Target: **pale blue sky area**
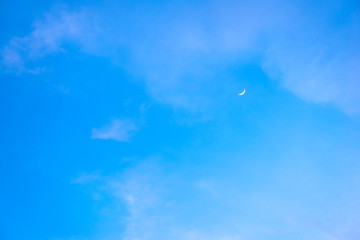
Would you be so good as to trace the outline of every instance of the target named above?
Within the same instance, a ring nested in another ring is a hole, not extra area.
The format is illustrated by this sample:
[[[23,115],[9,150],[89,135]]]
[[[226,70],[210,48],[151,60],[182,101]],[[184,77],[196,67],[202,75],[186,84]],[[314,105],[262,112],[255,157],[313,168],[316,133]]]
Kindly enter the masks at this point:
[[[6,1],[0,4],[0,239],[11,240],[287,240],[360,240],[360,44],[360,4],[356,1],[189,1]],[[238,95],[244,88],[247,92],[242,96]]]

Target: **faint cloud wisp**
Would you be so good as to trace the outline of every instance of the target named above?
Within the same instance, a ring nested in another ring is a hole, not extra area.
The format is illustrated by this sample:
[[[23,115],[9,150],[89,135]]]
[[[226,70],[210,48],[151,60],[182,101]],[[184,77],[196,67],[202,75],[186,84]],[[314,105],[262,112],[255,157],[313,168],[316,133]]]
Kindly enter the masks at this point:
[[[5,67],[6,71],[14,73],[20,73],[24,72],[32,74],[36,74],[43,71],[45,67],[35,67],[31,66],[33,62],[48,55],[66,51],[64,45],[68,43],[73,43],[78,44],[83,51],[91,50],[95,46],[94,42],[99,34],[97,26],[95,14],[88,11],[81,10],[77,11],[67,11],[63,5],[56,5],[51,10],[40,19],[33,23],[33,30],[29,35],[22,37],[15,37],[10,40],[8,45],[4,47],[0,50],[0,62]]]
[[[99,128],[93,128],[91,138],[94,139],[110,139],[123,142],[129,142],[130,138],[135,131],[137,130],[137,126],[130,120],[124,120],[114,119],[116,120],[112,120],[110,124],[105,125]]]

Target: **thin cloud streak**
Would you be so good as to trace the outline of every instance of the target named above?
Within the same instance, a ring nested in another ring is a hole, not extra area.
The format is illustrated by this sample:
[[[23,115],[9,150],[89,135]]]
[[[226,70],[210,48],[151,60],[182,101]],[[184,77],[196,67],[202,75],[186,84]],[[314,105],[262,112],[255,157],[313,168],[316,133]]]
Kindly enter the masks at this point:
[[[116,120],[112,120],[110,124],[105,125],[99,128],[93,128],[91,138],[94,139],[110,139],[123,142],[129,142],[131,137],[136,130],[138,129],[136,125],[130,120],[124,120],[114,119]]]

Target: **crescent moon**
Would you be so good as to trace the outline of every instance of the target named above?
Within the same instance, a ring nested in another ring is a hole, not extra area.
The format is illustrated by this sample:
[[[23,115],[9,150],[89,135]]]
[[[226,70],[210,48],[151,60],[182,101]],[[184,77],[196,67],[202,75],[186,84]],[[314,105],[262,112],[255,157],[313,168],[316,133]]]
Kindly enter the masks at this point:
[[[245,90],[244,88],[243,92],[238,94],[239,95],[241,96],[245,94]]]

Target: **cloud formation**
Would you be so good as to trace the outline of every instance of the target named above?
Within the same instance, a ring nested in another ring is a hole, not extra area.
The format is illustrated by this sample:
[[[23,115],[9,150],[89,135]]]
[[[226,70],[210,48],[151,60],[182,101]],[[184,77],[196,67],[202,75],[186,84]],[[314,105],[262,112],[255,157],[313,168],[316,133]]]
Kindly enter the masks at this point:
[[[130,120],[124,120],[114,119],[116,120],[112,120],[110,124],[105,125],[99,128],[96,128],[92,129],[92,133],[91,138],[96,139],[110,139],[123,142],[128,142],[133,133],[137,130],[137,128],[135,124]]]
[[[83,174],[77,179],[73,181],[91,189],[99,196],[96,201],[104,201],[108,204],[98,212],[111,212],[103,221],[112,228],[98,234],[94,239],[154,240],[164,240],[168,239],[181,240],[253,240],[286,238],[322,240],[358,239],[359,231],[356,226],[359,210],[356,206],[356,200],[358,196],[357,185],[350,181],[334,190],[333,186],[327,189],[304,185],[304,180],[309,181],[316,186],[321,182],[315,177],[310,179],[301,171],[283,166],[279,169],[270,171],[271,180],[263,186],[253,186],[250,182],[242,183],[237,180],[232,179],[225,182],[221,179],[217,179],[216,184],[211,184],[208,180],[207,184],[218,193],[214,195],[195,186],[193,182],[185,180],[184,176],[175,176],[164,168],[157,158],[149,158],[123,171],[109,175]],[[255,189],[244,190],[240,185],[250,185]],[[353,186],[349,192],[342,190],[350,185]],[[332,195],[342,194],[341,199]],[[289,179],[286,174],[294,176]]]
[[[192,112],[206,112],[218,105],[218,101],[225,98],[240,86],[241,80],[234,80],[232,75],[221,75],[224,69],[234,64],[240,64],[258,55],[258,63],[269,76],[279,81],[282,86],[306,101],[318,103],[330,103],[349,114],[360,113],[360,88],[359,77],[360,35],[357,27],[359,23],[359,13],[356,7],[349,13],[341,1],[334,1],[326,5],[319,3],[310,5],[308,1],[297,1],[285,3],[280,1],[256,2],[252,3],[240,2],[212,2],[204,6],[195,4],[190,7],[180,4],[168,5],[164,3],[137,5],[132,5],[125,2],[120,4],[111,1],[95,12],[87,7],[76,11],[70,11],[59,8],[51,11],[42,20],[35,22],[33,32],[29,35],[21,38],[15,37],[2,50],[2,62],[7,68],[16,71],[36,71],[26,67],[28,62],[53,53],[66,51],[65,44],[69,42],[77,44],[82,52],[111,58],[116,63],[144,82],[150,95],[158,101]],[[336,17],[343,18],[343,24],[334,23]]]
[[[76,179],[71,182],[76,183],[96,189],[95,192],[103,197],[96,198],[99,200],[110,198],[112,204],[108,204],[102,212],[109,210],[111,214],[110,218],[116,220],[115,229],[108,229],[110,236],[107,232],[99,234],[99,239],[147,240],[164,240],[168,239],[181,240],[242,240],[239,235],[218,231],[209,230],[205,232],[193,226],[191,227],[186,224],[179,224],[172,214],[177,206],[169,197],[169,193],[174,194],[171,190],[171,186],[174,182],[170,180],[168,175],[164,173],[156,158],[150,158],[121,173],[105,176],[96,175],[96,179],[93,178],[94,174],[82,174]],[[84,181],[84,177],[91,176],[91,181]],[[122,214],[123,205],[126,209],[126,214]]]
[[[4,46],[1,51],[1,63],[5,66],[7,71],[18,73],[24,72],[31,73],[37,73],[43,69],[41,68],[32,66],[35,61],[37,60],[56,53],[68,51],[65,46],[67,44],[77,44],[82,51],[91,51],[96,44],[95,44],[99,31],[96,21],[96,14],[89,12],[89,10],[85,11],[80,10],[76,11],[68,11],[64,5],[55,5],[49,12],[33,23],[33,30],[29,35],[22,37],[15,37],[10,40],[8,45]]]

